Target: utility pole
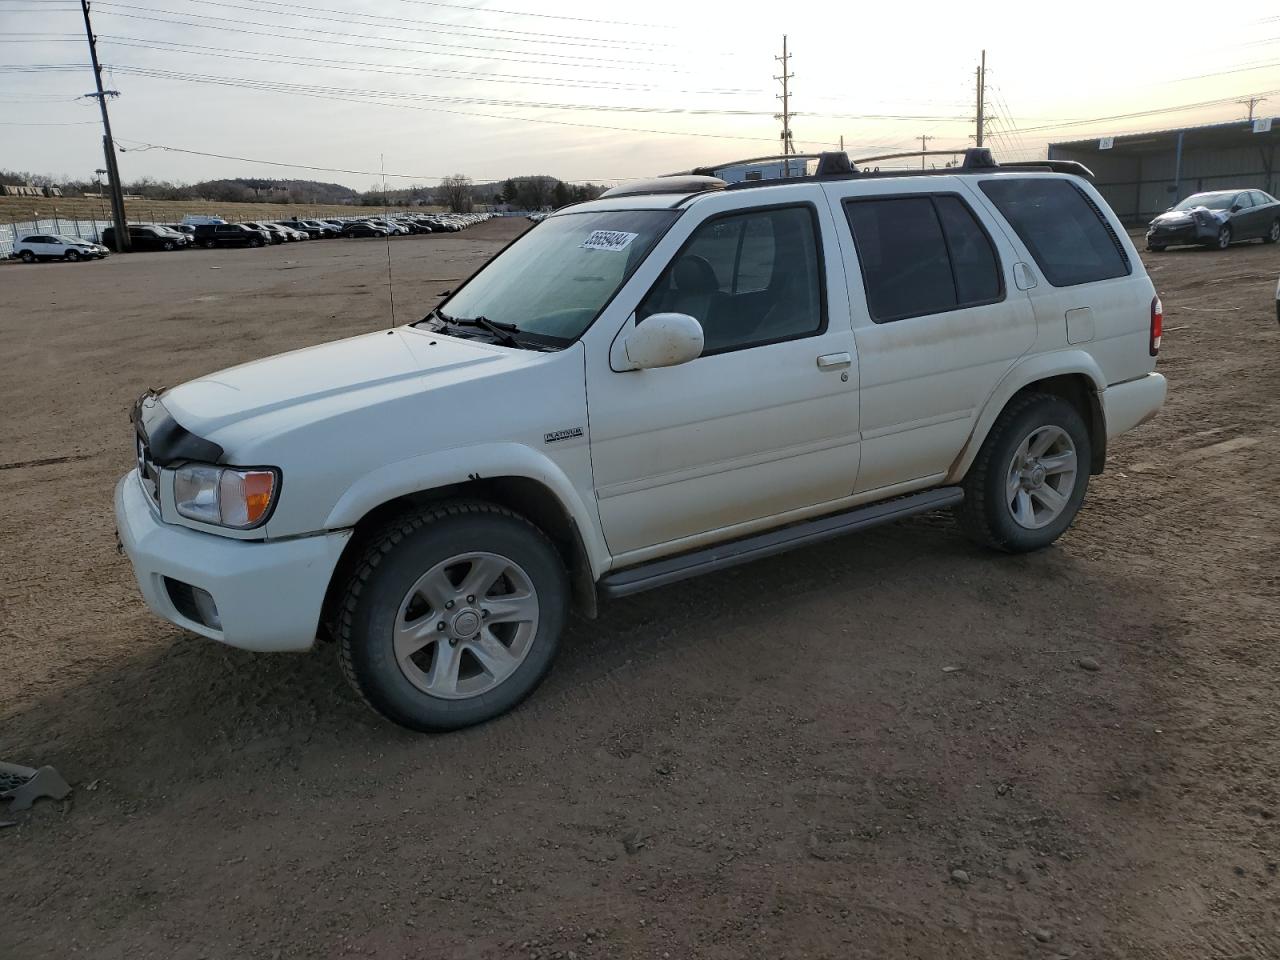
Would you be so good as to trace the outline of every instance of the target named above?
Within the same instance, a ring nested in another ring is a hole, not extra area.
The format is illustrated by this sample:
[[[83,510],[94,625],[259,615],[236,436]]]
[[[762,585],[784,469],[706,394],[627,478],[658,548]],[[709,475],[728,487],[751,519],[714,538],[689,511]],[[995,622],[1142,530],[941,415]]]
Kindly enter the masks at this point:
[[[116,247],[119,252],[129,252],[131,248],[125,213],[122,189],[106,101],[108,92],[103,90],[101,70],[96,51],[96,40],[91,27],[89,0],[80,0],[96,85],[96,93],[87,95],[98,99],[100,107],[104,131],[103,142],[106,168],[112,193],[111,200]],[[109,92],[119,96],[116,91]]]
[[[926,142],[936,138],[932,137],[934,136],[922,135],[919,138],[921,142],[922,151],[921,162],[921,168],[922,170],[926,169],[926,158],[923,153],[927,150]]]
[[[787,42],[787,35],[783,35],[783,51],[780,57],[774,59],[782,63],[782,75],[773,77],[782,83],[782,94],[777,98],[782,101],[783,111],[781,115],[775,115],[782,123],[783,155],[788,157],[794,153],[794,149],[790,127],[789,88],[789,80],[795,76],[789,72],[789,56]],[[791,173],[790,163],[788,159],[785,163],[785,176],[789,177]]]
[[[976,146],[980,148],[984,146],[984,104],[985,82],[985,48],[981,54],[981,65],[977,68],[976,81],[977,90],[976,97]]]
[[[1254,119],[1255,109],[1257,105],[1265,101],[1267,98],[1253,96],[1245,100],[1236,101],[1242,105],[1247,105],[1248,109],[1248,119],[1251,123]]]

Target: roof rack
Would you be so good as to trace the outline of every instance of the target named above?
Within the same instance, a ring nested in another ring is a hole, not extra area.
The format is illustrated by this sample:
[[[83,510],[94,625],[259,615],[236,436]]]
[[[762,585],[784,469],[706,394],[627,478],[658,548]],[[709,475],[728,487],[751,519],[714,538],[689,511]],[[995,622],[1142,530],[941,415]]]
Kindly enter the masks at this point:
[[[947,175],[974,175],[1006,170],[1052,172],[1078,176],[1092,181],[1094,174],[1088,167],[1075,161],[1041,160],[998,163],[988,148],[969,147],[959,150],[926,150],[878,155],[851,160],[846,152],[830,152],[765,156],[733,161],[615,187],[602,196],[673,193],[691,194],[715,190],[740,190],[797,183],[868,178],[894,178]],[[805,172],[797,176],[726,183],[717,176],[717,172],[733,167],[760,163],[786,161],[801,163]],[[866,165],[881,161],[929,156],[963,157],[960,162],[949,166],[919,170],[899,169],[889,170],[867,169]],[[812,173],[808,173],[810,162],[815,162]]]

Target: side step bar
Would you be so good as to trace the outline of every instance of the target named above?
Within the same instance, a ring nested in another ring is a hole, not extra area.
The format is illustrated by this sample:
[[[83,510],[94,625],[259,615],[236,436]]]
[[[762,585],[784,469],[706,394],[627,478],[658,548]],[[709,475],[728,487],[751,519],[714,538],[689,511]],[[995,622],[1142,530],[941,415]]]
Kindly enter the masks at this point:
[[[947,507],[962,502],[964,495],[961,487],[941,487],[764,532],[731,542],[719,544],[674,557],[665,558],[607,574],[599,582],[599,594],[610,599],[623,597],[790,550],[914,515]]]

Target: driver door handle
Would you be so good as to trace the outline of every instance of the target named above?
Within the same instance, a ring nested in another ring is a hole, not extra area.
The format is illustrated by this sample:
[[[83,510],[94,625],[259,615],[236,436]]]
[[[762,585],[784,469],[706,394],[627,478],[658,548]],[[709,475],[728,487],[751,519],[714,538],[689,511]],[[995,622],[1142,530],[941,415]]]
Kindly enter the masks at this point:
[[[851,366],[852,360],[851,354],[847,352],[842,352],[817,356],[817,365],[820,370],[831,370],[845,368]]]

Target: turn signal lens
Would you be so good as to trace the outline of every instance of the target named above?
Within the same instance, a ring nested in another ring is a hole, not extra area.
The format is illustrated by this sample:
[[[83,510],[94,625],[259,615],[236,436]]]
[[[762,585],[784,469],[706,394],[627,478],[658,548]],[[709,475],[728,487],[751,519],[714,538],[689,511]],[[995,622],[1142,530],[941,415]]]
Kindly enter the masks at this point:
[[[1163,308],[1161,299],[1158,295],[1152,299],[1151,305],[1149,350],[1150,356],[1154,357],[1158,355],[1161,346],[1163,322]]]
[[[223,471],[219,485],[219,502],[221,513],[221,521],[224,525],[241,528],[254,526],[265,517],[270,507],[274,491],[275,475],[273,471],[241,471],[228,469]]]

